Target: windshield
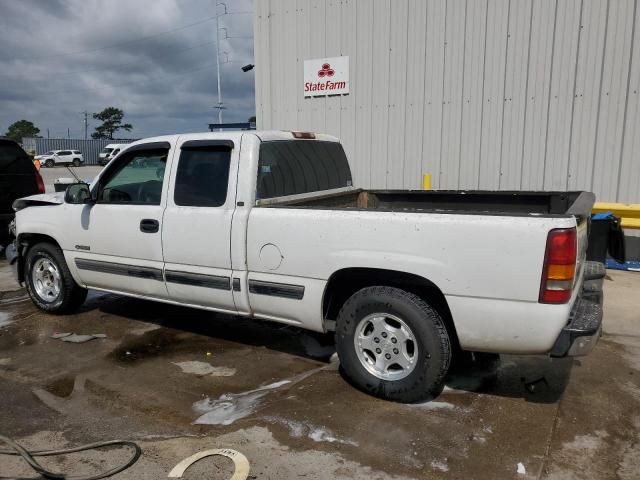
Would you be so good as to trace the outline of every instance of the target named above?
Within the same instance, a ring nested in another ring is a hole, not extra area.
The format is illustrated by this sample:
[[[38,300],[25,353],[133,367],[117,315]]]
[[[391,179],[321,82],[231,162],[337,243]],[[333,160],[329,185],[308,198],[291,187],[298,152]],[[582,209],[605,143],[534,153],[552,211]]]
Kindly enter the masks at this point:
[[[105,148],[102,152],[102,153],[106,153],[107,154],[113,151],[113,148]]]
[[[337,142],[297,140],[263,142],[260,147],[260,152],[257,182],[257,199],[263,199],[340,188],[352,186],[352,179],[348,161],[341,144]]]

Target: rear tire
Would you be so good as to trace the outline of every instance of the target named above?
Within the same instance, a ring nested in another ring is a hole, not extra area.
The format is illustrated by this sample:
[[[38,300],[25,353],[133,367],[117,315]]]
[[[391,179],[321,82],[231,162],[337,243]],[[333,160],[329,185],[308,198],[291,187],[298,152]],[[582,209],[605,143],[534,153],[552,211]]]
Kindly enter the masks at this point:
[[[26,288],[34,304],[41,310],[55,314],[63,314],[75,312],[85,301],[87,294],[87,290],[76,283],[69,270],[61,250],[56,246],[50,243],[43,242],[35,245],[28,251],[25,260],[25,280]]]
[[[79,159],[75,159],[73,160],[73,164],[75,167],[79,167],[81,164],[81,163]]]
[[[388,400],[407,403],[429,400],[437,396],[441,391],[451,358],[451,343],[444,323],[438,312],[417,295],[394,287],[375,286],[365,288],[357,292],[346,301],[338,315],[336,327],[336,337],[337,349],[343,371],[355,386],[369,394]]]

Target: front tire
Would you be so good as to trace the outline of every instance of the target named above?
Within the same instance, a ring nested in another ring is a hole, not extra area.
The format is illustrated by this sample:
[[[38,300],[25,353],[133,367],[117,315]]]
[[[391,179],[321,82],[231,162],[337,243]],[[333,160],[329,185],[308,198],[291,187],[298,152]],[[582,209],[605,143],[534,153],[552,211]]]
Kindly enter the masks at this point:
[[[357,292],[346,301],[338,315],[336,329],[337,349],[343,371],[355,386],[372,395],[388,400],[407,403],[429,400],[437,396],[441,391],[451,358],[451,343],[444,323],[438,312],[417,295],[394,287],[376,286],[365,288]]]
[[[54,161],[50,159],[45,162],[45,166],[48,168],[50,168],[54,167]]]
[[[57,246],[44,242],[35,245],[27,252],[25,263],[25,282],[27,290],[34,304],[40,309],[50,313],[59,314],[72,313],[86,300],[87,290],[79,286],[74,280],[69,270],[61,250]]]

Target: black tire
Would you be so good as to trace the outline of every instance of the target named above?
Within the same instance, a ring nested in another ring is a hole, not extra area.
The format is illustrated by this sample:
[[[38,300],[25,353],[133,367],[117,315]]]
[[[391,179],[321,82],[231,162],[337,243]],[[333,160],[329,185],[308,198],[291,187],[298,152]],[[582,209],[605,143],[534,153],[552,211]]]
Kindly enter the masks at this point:
[[[81,161],[77,158],[73,160],[73,166],[78,167],[81,165]]]
[[[388,400],[406,403],[430,400],[440,394],[451,358],[451,342],[443,321],[438,312],[417,295],[397,288],[384,286],[366,287],[357,292],[346,301],[338,315],[336,327],[336,343],[342,369],[347,378],[358,388],[374,396]],[[403,320],[415,338],[417,345],[417,356],[413,370],[406,377],[396,380],[387,380],[377,377],[365,368],[358,356],[354,342],[357,327],[364,318],[373,313],[387,313]]]
[[[45,167],[50,168],[54,167],[54,161],[52,159],[48,159],[45,163]]]
[[[61,250],[56,246],[50,243],[43,242],[35,245],[28,250],[25,260],[25,280],[26,288],[34,304],[40,309],[47,312],[55,314],[62,314],[71,313],[77,310],[85,301],[87,294],[87,290],[76,283],[73,278],[69,270]],[[34,284],[32,270],[39,259],[46,259],[54,264],[60,276],[60,288],[59,293],[56,298],[48,299],[42,298],[38,293]]]

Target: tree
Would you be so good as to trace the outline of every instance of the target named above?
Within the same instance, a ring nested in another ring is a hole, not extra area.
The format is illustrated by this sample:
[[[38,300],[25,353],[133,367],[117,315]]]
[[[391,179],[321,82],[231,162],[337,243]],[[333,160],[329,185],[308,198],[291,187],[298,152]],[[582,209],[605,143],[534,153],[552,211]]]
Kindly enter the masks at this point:
[[[15,122],[8,129],[5,136],[14,140],[21,143],[23,137],[36,137],[40,131],[32,122],[23,119]]]
[[[93,118],[101,121],[103,123],[96,127],[94,133],[90,136],[95,139],[113,139],[113,135],[119,130],[131,131],[133,127],[130,123],[122,123],[124,115],[123,110],[113,107],[106,107],[103,111],[93,114]]]
[[[256,123],[256,117],[255,115],[250,117],[249,116],[248,122],[251,123]]]

